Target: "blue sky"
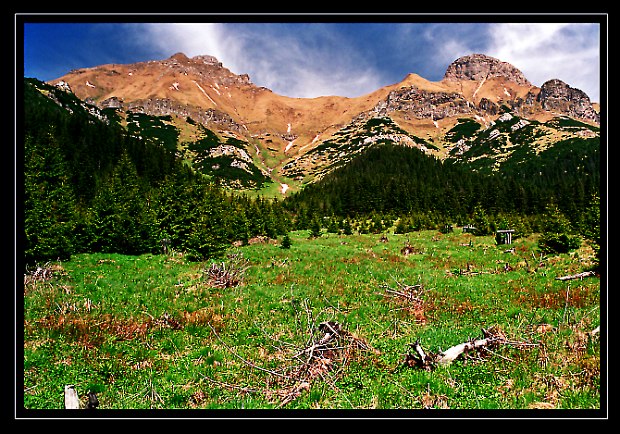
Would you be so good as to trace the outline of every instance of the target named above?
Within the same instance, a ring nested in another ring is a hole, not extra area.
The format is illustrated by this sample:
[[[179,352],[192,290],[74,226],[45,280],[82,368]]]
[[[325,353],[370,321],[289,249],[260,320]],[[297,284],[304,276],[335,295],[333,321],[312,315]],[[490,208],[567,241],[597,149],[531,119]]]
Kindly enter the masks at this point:
[[[386,85],[396,83],[412,72],[432,81],[440,80],[449,64],[458,57],[474,53],[484,53],[515,65],[535,85],[540,86],[549,79],[558,78],[586,92],[593,101],[600,101],[601,58],[607,59],[601,49],[607,46],[605,31],[606,17],[598,15],[537,17],[533,22],[528,15],[484,22],[485,15],[473,17],[470,23],[465,16],[448,23],[445,16],[425,16],[422,21],[416,16],[321,16],[315,21],[305,16],[294,16],[291,23],[284,20],[290,17],[250,16],[212,16],[198,15],[176,21],[174,16],[111,16],[109,22],[100,16],[74,18],[53,16],[17,17],[23,28],[17,27],[16,50],[23,48],[24,76],[47,80],[57,78],[72,69],[108,63],[129,63],[166,58],[178,52],[191,56],[202,54],[213,55],[234,73],[249,75],[252,82],[280,94],[295,97],[313,97],[325,95],[360,96]]]

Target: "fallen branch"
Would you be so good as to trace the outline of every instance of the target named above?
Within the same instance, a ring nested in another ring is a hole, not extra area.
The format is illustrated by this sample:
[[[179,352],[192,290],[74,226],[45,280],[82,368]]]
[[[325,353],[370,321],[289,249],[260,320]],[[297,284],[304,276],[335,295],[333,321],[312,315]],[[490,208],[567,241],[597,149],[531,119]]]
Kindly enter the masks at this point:
[[[424,301],[418,296],[422,289],[422,285],[416,285],[410,286],[400,285],[403,290],[399,291],[392,288],[387,285],[382,285],[383,289],[389,294],[392,294],[398,297],[403,298],[407,300],[421,303]]]
[[[407,285],[399,282],[392,276],[392,280],[393,279],[397,285],[397,289],[391,287],[387,284],[380,285],[387,293],[392,294],[398,297],[404,298],[412,301],[423,302],[422,297],[424,290],[422,284]]]
[[[501,338],[491,337],[493,338],[484,338],[458,344],[439,354],[435,362],[440,365],[449,365],[462,354],[469,351],[482,349],[497,344],[501,342]]]
[[[423,369],[428,370],[433,369],[435,363],[436,355],[432,354],[427,354],[421,346],[418,339],[414,344],[407,344],[416,352],[413,354],[409,353],[405,355],[405,359],[404,364],[411,367],[417,366]]]
[[[584,277],[594,276],[597,274],[596,273],[592,271],[588,271],[586,272],[578,273],[574,275],[570,275],[561,277],[557,277],[556,280],[564,281],[568,280],[581,279],[586,278]]]
[[[487,330],[482,329],[483,337],[479,339],[470,340],[453,346],[446,350],[435,354],[425,351],[421,346],[419,341],[409,345],[414,351],[414,353],[407,353],[405,356],[404,364],[413,367],[419,367],[427,370],[431,370],[438,366],[448,366],[462,355],[466,355],[471,352],[488,352],[496,354],[490,350],[501,344],[506,344],[518,346],[538,345],[535,344],[511,341],[507,340],[505,335],[499,330],[492,328]]]
[[[295,382],[292,386],[281,390],[277,393],[281,399],[279,406],[283,407],[300,396],[303,391],[310,390],[311,384],[318,378],[329,383],[331,387],[337,390],[333,375],[337,375],[337,371],[346,365],[351,355],[360,350],[368,351],[372,349],[365,342],[343,328],[341,324],[334,321],[324,321],[319,324],[317,328],[321,335],[310,340],[306,347],[298,351],[293,357],[303,362],[294,371],[291,377]]]
[[[244,259],[241,254],[233,254],[228,256],[230,260],[228,263],[224,262],[220,263],[213,263],[209,268],[205,269],[210,285],[219,288],[228,288],[235,287],[241,284],[245,273],[248,268],[248,260]]]

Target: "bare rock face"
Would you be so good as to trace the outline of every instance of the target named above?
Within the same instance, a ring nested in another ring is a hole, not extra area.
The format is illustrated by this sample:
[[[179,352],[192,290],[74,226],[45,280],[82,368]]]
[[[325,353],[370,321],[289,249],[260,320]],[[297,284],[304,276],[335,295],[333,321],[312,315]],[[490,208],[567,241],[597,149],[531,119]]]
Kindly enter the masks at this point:
[[[102,101],[98,104],[100,108],[108,108],[119,109],[123,107],[123,101],[117,97],[116,96],[112,96],[112,97]]]
[[[508,63],[484,54],[474,54],[465,56],[459,58],[449,65],[443,78],[450,81],[469,80],[481,81],[493,77],[503,77],[520,85],[525,85],[530,86],[531,84],[519,69]]]
[[[430,92],[413,87],[396,90],[391,92],[386,99],[380,102],[372,111],[373,116],[385,116],[394,111],[404,111],[417,118],[430,118],[434,120],[438,120],[450,116],[473,112],[473,108],[459,93],[437,92]]]
[[[148,99],[133,101],[122,106],[128,110],[145,113],[155,116],[175,115],[184,118],[189,117],[196,121],[205,125],[216,124],[219,128],[237,132],[241,132],[242,127],[228,114],[216,109],[202,109],[202,108],[180,103],[174,100],[166,98],[163,99],[153,98]]]
[[[538,99],[543,109],[551,111],[556,111],[572,117],[600,124],[600,114],[595,111],[587,94],[581,90],[571,87],[559,79],[554,79],[546,82],[542,85],[538,95]]]
[[[152,61],[136,65],[160,65],[182,74],[192,74],[197,77],[225,85],[252,85],[250,78],[247,74],[236,75],[226,68],[223,65],[217,58],[211,55],[198,55],[190,58],[183,53],[176,53],[169,58],[161,61]]]

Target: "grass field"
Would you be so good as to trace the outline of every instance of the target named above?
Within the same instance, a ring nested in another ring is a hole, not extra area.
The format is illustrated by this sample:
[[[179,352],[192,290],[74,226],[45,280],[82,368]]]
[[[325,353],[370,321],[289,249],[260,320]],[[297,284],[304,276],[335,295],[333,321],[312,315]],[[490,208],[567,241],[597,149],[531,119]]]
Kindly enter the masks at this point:
[[[110,254],[81,254],[67,262],[46,264],[53,273],[45,279],[29,278],[24,289],[23,406],[27,409],[64,409],[64,386],[73,383],[84,405],[88,391],[98,394],[99,410],[114,409],[235,409],[474,410],[551,409],[596,410],[601,408],[601,337],[595,330],[600,324],[601,287],[598,275],[572,280],[556,279],[591,269],[593,256],[587,244],[569,254],[542,256],[537,252],[536,235],[516,239],[511,246],[497,246],[493,237],[477,237],[457,231],[447,234],[429,230],[401,235],[387,234],[387,242],[380,242],[380,235],[326,235],[310,240],[307,231],[291,232],[292,247],[284,249],[277,243],[254,244],[231,249],[225,257],[205,263],[189,263],[181,254],[129,256]],[[501,340],[462,354],[449,364],[415,364],[418,353],[413,343],[433,357],[458,344],[483,338],[483,329]],[[239,281],[219,286],[210,278],[211,266],[235,274]],[[411,255],[400,253],[407,242],[414,249]]]

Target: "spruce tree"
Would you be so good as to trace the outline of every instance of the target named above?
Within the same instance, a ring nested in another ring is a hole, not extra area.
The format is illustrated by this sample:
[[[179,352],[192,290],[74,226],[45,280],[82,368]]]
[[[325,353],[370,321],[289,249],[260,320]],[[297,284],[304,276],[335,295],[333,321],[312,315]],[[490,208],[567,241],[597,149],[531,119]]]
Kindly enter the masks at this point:
[[[291,245],[292,244],[288,233],[284,235],[281,244],[281,248],[284,249],[290,249]]]
[[[353,231],[350,220],[347,216],[343,224],[343,231],[344,235],[352,235],[353,233]]]
[[[601,223],[600,196],[594,194],[591,199],[588,207],[583,214],[581,225],[581,232],[586,239],[590,240],[591,244],[596,256],[597,261],[600,261],[601,227],[602,221]]]
[[[59,259],[64,260],[69,259],[73,251],[73,236],[75,224],[75,196],[70,180],[68,166],[64,160],[58,143],[51,133],[37,141],[30,136],[25,137],[24,215],[25,257],[26,263],[31,263]]]
[[[103,185],[96,197],[93,204],[94,214],[94,232],[98,235],[93,246],[96,250],[107,252],[114,252],[128,254],[138,254],[153,250],[156,244],[154,240],[154,216],[149,213],[150,209],[147,205],[147,201],[134,165],[127,153],[123,152],[119,161],[112,174]]]
[[[310,224],[310,233],[309,238],[317,238],[321,236],[321,224],[319,219],[316,215],[312,220]]]
[[[545,228],[538,241],[538,245],[542,252],[547,253],[568,253],[569,251],[580,247],[581,241],[578,236],[574,235],[571,228],[571,224],[567,217],[563,214],[555,204],[552,203],[547,206],[547,216],[545,224]]]

